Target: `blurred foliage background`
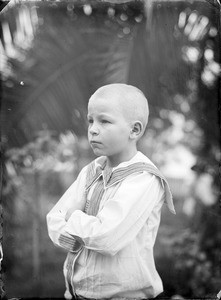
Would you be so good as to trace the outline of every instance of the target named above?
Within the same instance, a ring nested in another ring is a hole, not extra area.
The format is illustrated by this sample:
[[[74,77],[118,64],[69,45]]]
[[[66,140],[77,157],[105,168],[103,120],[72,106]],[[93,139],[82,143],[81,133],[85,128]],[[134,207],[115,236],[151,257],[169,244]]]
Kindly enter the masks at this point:
[[[101,85],[116,82],[128,83],[139,87],[147,96],[150,107],[150,119],[147,130],[138,148],[151,158],[169,180],[173,194],[177,215],[172,217],[164,208],[155,251],[157,268],[163,280],[165,291],[159,298],[214,298],[220,289],[220,258],[221,241],[219,196],[220,130],[220,103],[220,10],[219,1],[175,1],[171,0],[125,1],[107,0],[99,1],[15,1],[11,2],[1,11],[1,65],[2,104],[1,109],[1,151],[2,159],[1,186],[1,209],[3,217],[3,231],[1,235],[4,257],[1,267],[1,276],[4,285],[1,289],[2,297],[41,297],[62,298],[64,291],[62,268],[66,253],[52,244],[47,235],[45,216],[70,184],[74,181],[80,169],[94,158],[87,142],[86,110],[89,97]]]

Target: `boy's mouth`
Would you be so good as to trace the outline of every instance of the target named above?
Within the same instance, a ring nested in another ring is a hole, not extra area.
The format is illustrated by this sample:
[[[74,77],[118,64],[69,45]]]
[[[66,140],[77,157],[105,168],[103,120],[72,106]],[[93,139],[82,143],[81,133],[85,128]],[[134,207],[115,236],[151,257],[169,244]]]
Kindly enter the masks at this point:
[[[94,145],[99,144],[101,144],[101,142],[93,140],[92,141],[91,139],[90,144]]]

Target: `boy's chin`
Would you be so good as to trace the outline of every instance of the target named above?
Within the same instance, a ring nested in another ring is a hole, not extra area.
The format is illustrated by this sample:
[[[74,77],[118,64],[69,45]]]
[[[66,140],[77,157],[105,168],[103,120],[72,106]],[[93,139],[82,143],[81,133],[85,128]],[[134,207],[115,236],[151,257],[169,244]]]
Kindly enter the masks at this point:
[[[103,151],[100,150],[96,148],[97,149],[93,149],[93,153],[97,156],[105,156],[105,152],[104,154]]]

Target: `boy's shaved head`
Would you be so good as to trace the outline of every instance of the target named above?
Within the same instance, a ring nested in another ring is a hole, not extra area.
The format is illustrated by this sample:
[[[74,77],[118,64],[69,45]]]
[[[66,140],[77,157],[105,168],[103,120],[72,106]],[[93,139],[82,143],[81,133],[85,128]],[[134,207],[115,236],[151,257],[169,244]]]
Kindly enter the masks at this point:
[[[91,97],[89,101],[98,98],[102,98],[108,101],[111,101],[111,98],[117,99],[119,104],[120,109],[123,111],[125,117],[131,122],[136,121],[140,121],[143,126],[143,133],[147,125],[149,113],[148,102],[145,96],[142,91],[135,87],[134,86],[120,83],[113,83],[115,84],[110,84],[103,86],[96,91]]]

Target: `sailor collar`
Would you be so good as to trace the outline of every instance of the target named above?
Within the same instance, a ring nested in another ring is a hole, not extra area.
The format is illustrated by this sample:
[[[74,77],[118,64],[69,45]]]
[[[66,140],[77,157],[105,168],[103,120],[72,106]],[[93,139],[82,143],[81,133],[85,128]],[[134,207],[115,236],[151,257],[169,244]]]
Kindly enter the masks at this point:
[[[135,162],[128,165],[123,165],[113,169],[107,166],[105,157],[102,157],[98,163],[96,160],[88,165],[86,183],[85,189],[87,193],[92,185],[102,176],[104,183],[104,190],[124,180],[128,176],[134,173],[144,172],[145,171],[156,176],[161,179],[161,182],[164,188],[165,192],[165,200],[170,211],[175,215],[175,210],[172,197],[172,194],[170,190],[169,185],[166,179],[162,173],[155,166],[150,163],[146,162]]]

